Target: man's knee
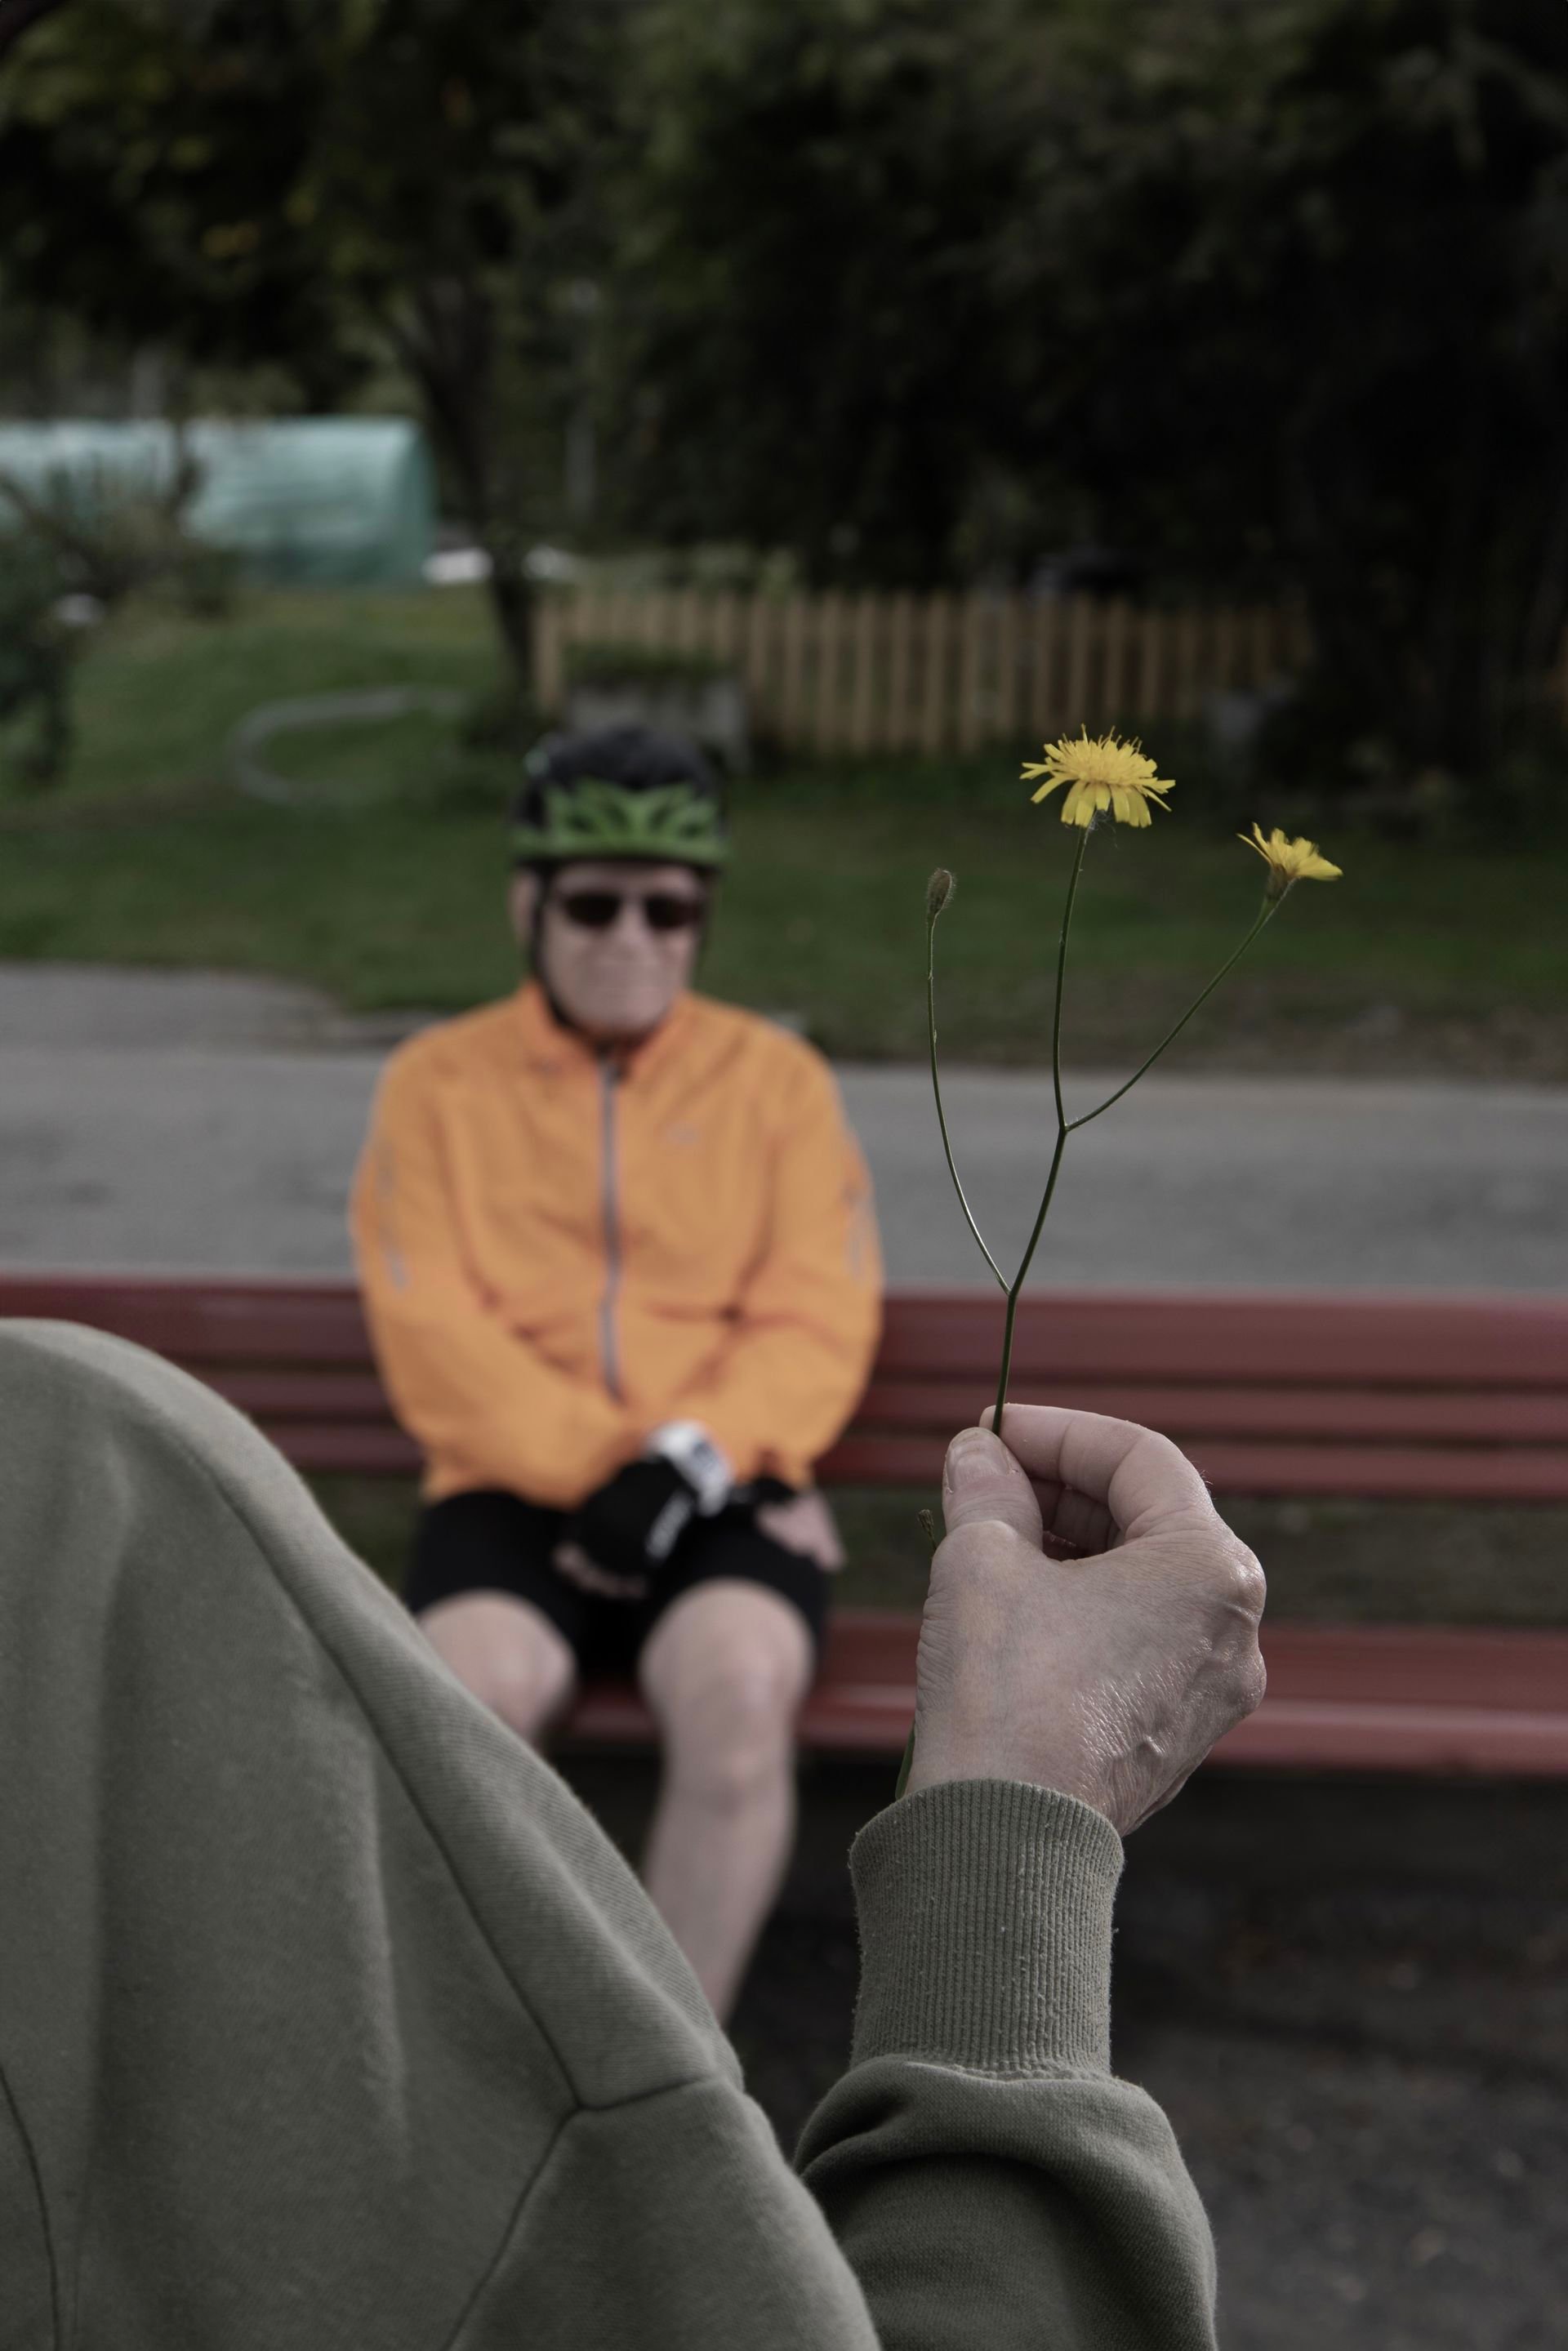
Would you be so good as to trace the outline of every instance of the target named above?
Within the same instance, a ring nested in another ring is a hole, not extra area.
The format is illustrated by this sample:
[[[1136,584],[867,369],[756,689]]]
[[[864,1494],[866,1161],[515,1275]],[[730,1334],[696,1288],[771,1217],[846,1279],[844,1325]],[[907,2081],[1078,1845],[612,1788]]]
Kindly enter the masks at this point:
[[[437,1604],[421,1614],[420,1628],[464,1685],[523,1739],[535,1739],[569,1701],[575,1685],[575,1660],[563,1636],[536,1608],[497,1594],[474,1593]]]
[[[686,1596],[682,1622],[673,1610],[645,1654],[643,1681],[664,1733],[671,1768],[683,1783],[722,1805],[742,1805],[776,1780],[792,1752],[795,1718],[810,1677],[810,1637],[794,1611],[764,1592],[751,1595],[761,1604],[726,1606],[716,1585]]]

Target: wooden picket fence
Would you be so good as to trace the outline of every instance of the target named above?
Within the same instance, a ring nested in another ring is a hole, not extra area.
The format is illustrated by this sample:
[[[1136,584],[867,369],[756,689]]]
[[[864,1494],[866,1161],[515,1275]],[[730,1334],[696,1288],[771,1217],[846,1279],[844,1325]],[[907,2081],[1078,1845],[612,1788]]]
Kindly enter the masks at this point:
[[[915,594],[876,591],[756,596],[692,590],[647,592],[569,591],[544,601],[536,645],[541,705],[557,714],[564,705],[569,646],[580,643],[709,657],[734,668],[747,685],[751,730],[789,750],[828,753],[905,752],[930,755],[1026,744],[1063,731],[1197,716],[1215,693],[1252,689],[1300,674],[1311,645],[1303,616],[1278,606],[1149,609],[1087,597],[1032,599],[980,592]]]

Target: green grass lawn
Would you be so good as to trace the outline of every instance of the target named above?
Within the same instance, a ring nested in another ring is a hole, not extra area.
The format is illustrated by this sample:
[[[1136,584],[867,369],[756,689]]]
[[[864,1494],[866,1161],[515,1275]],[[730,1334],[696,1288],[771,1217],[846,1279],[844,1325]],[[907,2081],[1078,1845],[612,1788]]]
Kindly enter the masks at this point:
[[[127,615],[84,659],[78,682],[78,751],[68,787],[42,800],[0,787],[0,956],[262,970],[316,983],[358,1010],[460,1008],[507,987],[516,967],[501,915],[508,759],[464,749],[453,726],[423,718],[282,738],[269,756],[303,794],[289,809],[244,799],[224,781],[222,748],[234,724],[257,703],[350,687],[409,683],[481,692],[493,674],[488,624],[478,595],[455,589],[412,595],[253,595],[227,622],[199,623],[154,611]],[[1032,809],[1005,753],[983,761],[806,766],[744,779],[734,796],[737,857],[704,976],[713,991],[798,1018],[827,1049],[845,1056],[918,1056],[924,1049],[924,884],[938,862],[956,870],[960,891],[938,934],[942,1046],[953,1059],[1035,1061],[1048,1035],[1054,930],[1072,840],[1050,810]],[[1324,839],[1345,880],[1299,889],[1256,953],[1177,1049],[1187,1065],[1468,1069],[1546,1076],[1568,1075],[1568,935],[1548,860],[1528,841],[1420,846],[1349,833]],[[1105,829],[1092,839],[1080,904],[1066,1019],[1069,1057],[1082,1063],[1135,1055],[1207,976],[1251,918],[1261,868],[1233,838],[1238,810],[1191,777],[1151,832]]]

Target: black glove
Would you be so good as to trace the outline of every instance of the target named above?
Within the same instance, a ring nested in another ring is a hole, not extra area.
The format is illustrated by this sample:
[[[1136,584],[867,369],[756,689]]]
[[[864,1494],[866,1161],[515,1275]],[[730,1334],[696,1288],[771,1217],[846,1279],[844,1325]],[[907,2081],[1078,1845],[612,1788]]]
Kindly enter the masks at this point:
[[[612,1576],[645,1580],[665,1562],[698,1510],[698,1493],[677,1467],[660,1457],[632,1460],[594,1493],[570,1518],[562,1532],[562,1543],[576,1544],[591,1562]]]

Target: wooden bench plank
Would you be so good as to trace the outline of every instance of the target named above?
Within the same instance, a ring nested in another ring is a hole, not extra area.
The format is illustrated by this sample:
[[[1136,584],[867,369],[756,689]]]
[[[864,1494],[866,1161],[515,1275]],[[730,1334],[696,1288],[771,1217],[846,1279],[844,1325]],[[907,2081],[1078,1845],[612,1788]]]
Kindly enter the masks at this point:
[[[1019,1307],[1013,1366],[1019,1382],[1266,1383],[1563,1389],[1568,1383],[1568,1301],[1501,1293],[1450,1298],[1372,1293],[1075,1293],[1025,1297]],[[369,1357],[363,1321],[351,1284],[306,1279],[56,1273],[0,1274],[0,1312],[83,1320],[193,1361],[361,1363]],[[1001,1302],[986,1292],[934,1290],[897,1292],[889,1298],[881,1365],[896,1373],[941,1367],[941,1376],[988,1385],[995,1377]]]
[[[294,1466],[307,1475],[337,1474],[372,1476],[416,1475],[421,1468],[420,1451],[410,1437],[392,1422],[355,1426],[333,1422],[319,1424],[261,1420],[262,1430]]]
[[[1502,1293],[1456,1298],[1372,1293],[1281,1292],[1276,1293],[1057,1293],[1021,1301],[1012,1363],[1016,1378],[1051,1382],[1131,1377],[1186,1382],[1203,1377],[1306,1384],[1354,1377],[1359,1384],[1441,1384],[1561,1387],[1568,1378],[1568,1302]],[[994,1381],[1002,1313],[1000,1300],[985,1293],[904,1292],[890,1305],[883,1356],[887,1365],[940,1364],[946,1375]]]
[[[1568,1500],[1568,1300],[1116,1296],[1082,1293],[1024,1301],[1015,1357],[1019,1401],[1052,1396],[1168,1428],[1220,1491],[1542,1501]],[[1266,1627],[1270,1690],[1260,1711],[1222,1742],[1212,1761],[1228,1767],[1568,1773],[1568,1634],[1394,1627],[1319,1628]],[[363,1317],[351,1286],[340,1281],[0,1274],[0,1312],[89,1322],[174,1357],[251,1412],[300,1468],[411,1475],[417,1450],[392,1420],[374,1373]],[[947,1435],[988,1396],[1000,1316],[986,1295],[922,1292],[894,1297],[873,1386],[852,1430],[821,1466],[825,1482],[935,1486]],[[827,1667],[802,1715],[807,1747],[894,1756],[902,1748],[913,1707],[915,1620],[841,1611],[831,1625]],[[653,1729],[634,1687],[608,1682],[585,1690],[570,1725],[573,1738],[646,1741]]]
[[[1209,1766],[1415,1773],[1442,1776],[1568,1777],[1568,1712],[1530,1714],[1457,1706],[1433,1708],[1291,1703],[1266,1699],[1256,1714],[1223,1739],[1208,1759]]]
[[[1024,1301],[1019,1358],[1077,1352],[1083,1373],[1019,1379],[1019,1400],[1052,1394],[1167,1429],[1221,1492],[1545,1502],[1568,1501],[1568,1301],[1520,1300],[1127,1297],[1082,1293]],[[0,1274],[0,1311],[67,1316],[119,1332],[183,1362],[252,1414],[305,1471],[406,1474],[416,1466],[415,1449],[392,1421],[374,1374],[364,1321],[352,1286],[340,1280]],[[996,1304],[982,1293],[895,1293],[876,1375],[857,1422],[821,1467],[824,1482],[927,1487],[937,1482],[946,1435],[976,1411],[989,1387]],[[1195,1318],[1241,1354],[1205,1386],[1192,1337]],[[967,1348],[979,1348],[986,1378],[959,1382],[953,1370]],[[1289,1362],[1292,1383],[1269,1387],[1261,1366]],[[1113,1381],[1088,1367],[1114,1359],[1138,1361]],[[1176,1374],[1159,1376],[1159,1358],[1175,1348]]]
[[[1568,1503],[1568,1455],[1561,1448],[1357,1447],[1204,1443],[1183,1447],[1210,1485],[1222,1495],[1544,1503]],[[417,1470],[420,1457],[412,1440],[390,1420],[377,1423],[277,1419],[263,1415],[259,1425],[287,1459],[306,1474],[405,1475]],[[939,1486],[945,1447],[943,1438],[851,1437],[831,1451],[818,1467],[823,1486],[902,1487],[932,1491]]]
[[[1286,1625],[1264,1628],[1270,1689],[1261,1708],[1218,1745],[1208,1761],[1217,1768],[1285,1768],[1568,1776],[1568,1634],[1425,1627],[1320,1628]],[[823,1674],[802,1712],[799,1733],[804,1750],[895,1756],[902,1751],[913,1714],[917,1618],[844,1610],[831,1619]],[[563,1729],[569,1741],[652,1744],[654,1725],[632,1684],[612,1681],[586,1690]]]
[[[1568,1450],[1559,1446],[1495,1447],[1345,1446],[1208,1440],[1185,1444],[1183,1448],[1216,1491],[1253,1496],[1299,1495],[1349,1498],[1556,1502],[1568,1500]],[[946,1441],[936,1437],[862,1436],[852,1432],[818,1465],[823,1484],[931,1486],[938,1483]]]
[[[82,1322],[187,1364],[332,1364],[361,1368],[371,1360],[369,1338],[358,1298],[346,1281],[204,1281],[199,1277],[26,1275],[0,1274],[0,1315]]]
[[[1265,1623],[1262,1644],[1273,1698],[1304,1704],[1326,1699],[1429,1706],[1463,1701],[1485,1709],[1516,1707],[1524,1712],[1568,1707],[1568,1630],[1540,1628],[1521,1634],[1510,1628],[1417,1625],[1314,1625]],[[897,1689],[901,1702],[912,1701],[919,1617],[884,1611],[840,1609],[831,1618],[823,1672],[831,1679]]]
[[[1066,1404],[1162,1429],[1180,1441],[1189,1437],[1334,1438],[1354,1445],[1393,1437],[1433,1445],[1568,1446],[1568,1393],[1489,1391],[1470,1397],[1458,1393],[1311,1388],[1125,1386],[1087,1383],[1070,1391],[1021,1383],[1013,1395],[1019,1404]],[[240,1409],[264,1419],[391,1423],[390,1409],[374,1372],[290,1366],[248,1371],[187,1359],[184,1364]],[[984,1398],[977,1387],[878,1379],[873,1382],[856,1414],[855,1428],[864,1435],[923,1435],[942,1440],[975,1417]]]
[[[1178,1437],[1272,1436],[1337,1438],[1351,1443],[1393,1438],[1435,1443],[1568,1444],[1568,1374],[1562,1390],[1359,1387],[1349,1374],[1343,1387],[1082,1381],[1071,1384],[1021,1381],[1009,1384],[1011,1402],[1062,1405],[1138,1422]],[[976,1382],[925,1381],[878,1372],[857,1410],[855,1426],[867,1433],[950,1432],[974,1420],[994,1394]]]

